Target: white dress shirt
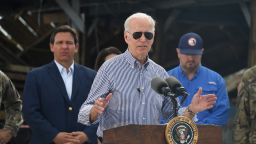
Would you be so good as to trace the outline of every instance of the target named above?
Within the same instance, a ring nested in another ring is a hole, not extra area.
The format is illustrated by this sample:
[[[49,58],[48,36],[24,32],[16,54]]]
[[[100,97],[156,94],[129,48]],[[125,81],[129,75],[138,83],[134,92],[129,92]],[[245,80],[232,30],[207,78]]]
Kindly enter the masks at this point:
[[[55,62],[58,68],[62,78],[65,85],[68,96],[71,101],[72,89],[73,80],[74,66],[74,61],[68,69],[67,69],[64,67],[59,63],[55,60]]]

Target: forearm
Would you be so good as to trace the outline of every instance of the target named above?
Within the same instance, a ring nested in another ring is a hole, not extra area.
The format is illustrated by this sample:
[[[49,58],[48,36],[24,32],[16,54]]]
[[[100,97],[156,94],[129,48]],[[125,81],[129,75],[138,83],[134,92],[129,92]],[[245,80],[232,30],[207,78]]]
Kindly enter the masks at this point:
[[[91,121],[92,121],[94,120],[90,120],[90,113],[93,106],[94,105],[89,105],[90,104],[86,105],[82,105],[82,107],[80,109],[78,116],[78,122],[85,125],[91,125]]]
[[[5,113],[5,122],[4,129],[8,129],[11,130],[13,136],[16,136],[18,130],[20,126],[23,122],[23,119],[21,109],[21,101],[17,101],[17,102],[11,104],[9,103],[5,103],[5,108],[6,106]]]
[[[22,114],[21,110],[22,108],[22,104],[19,93],[18,93],[13,84],[10,80],[6,82],[6,88],[3,97],[3,102],[5,109],[5,122],[4,129],[10,130],[13,136],[16,136],[18,130],[20,126],[23,122]]]
[[[30,127],[32,129],[36,131],[37,133],[37,134],[41,135],[42,139],[49,141],[49,143],[51,142],[56,135],[60,132],[58,128],[57,128],[50,122],[45,117],[41,112],[39,112],[38,108],[32,107],[28,107],[24,106],[24,108],[23,112],[24,118]]]
[[[6,114],[6,119],[4,127],[4,129],[6,129],[10,130],[13,136],[16,136],[19,128],[22,123],[23,123],[23,119],[20,112],[16,112],[18,113],[12,115]]]

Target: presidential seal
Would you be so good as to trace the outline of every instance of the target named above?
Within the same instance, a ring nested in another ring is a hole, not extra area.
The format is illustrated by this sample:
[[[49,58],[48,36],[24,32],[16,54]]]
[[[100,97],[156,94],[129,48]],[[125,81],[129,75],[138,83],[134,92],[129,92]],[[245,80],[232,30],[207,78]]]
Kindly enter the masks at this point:
[[[190,118],[183,116],[178,116],[169,121],[167,125],[165,130],[165,134],[166,140],[168,144],[196,144],[198,140],[198,130],[196,125]]]

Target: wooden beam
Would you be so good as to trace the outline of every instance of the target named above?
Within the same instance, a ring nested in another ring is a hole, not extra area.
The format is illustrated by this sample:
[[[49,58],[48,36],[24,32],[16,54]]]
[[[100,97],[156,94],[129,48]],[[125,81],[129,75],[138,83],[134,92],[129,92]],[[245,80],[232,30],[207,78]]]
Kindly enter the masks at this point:
[[[84,33],[84,23],[82,19],[81,19],[79,15],[73,7],[68,4],[67,0],[56,0],[56,2],[64,11],[69,17],[80,32]]]
[[[251,26],[251,17],[250,12],[245,2],[240,2],[240,6],[243,13],[246,21],[248,25],[249,29]]]
[[[51,22],[56,23],[67,23],[68,19],[68,17],[62,12],[55,12],[51,13],[44,13],[43,16],[43,20],[44,24],[50,24]]]
[[[256,64],[256,1],[254,0],[252,0],[251,3],[251,21],[250,42],[249,46],[248,59],[248,63],[249,67],[250,67]]]

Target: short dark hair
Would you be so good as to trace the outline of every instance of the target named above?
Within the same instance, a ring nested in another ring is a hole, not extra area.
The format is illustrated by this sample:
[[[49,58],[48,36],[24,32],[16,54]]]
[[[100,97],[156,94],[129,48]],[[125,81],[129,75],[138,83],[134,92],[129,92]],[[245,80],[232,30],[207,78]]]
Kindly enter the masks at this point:
[[[105,61],[105,59],[108,55],[113,54],[117,54],[117,55],[122,53],[118,48],[111,46],[112,47],[108,47],[101,50],[98,54],[96,59],[95,66],[94,65],[95,70],[98,70]]]
[[[50,37],[50,43],[52,44],[54,43],[56,34],[62,32],[67,32],[71,33],[74,39],[75,44],[77,44],[79,42],[78,37],[77,31],[73,28],[68,25],[63,25],[59,27],[58,27],[55,29],[53,31]]]

